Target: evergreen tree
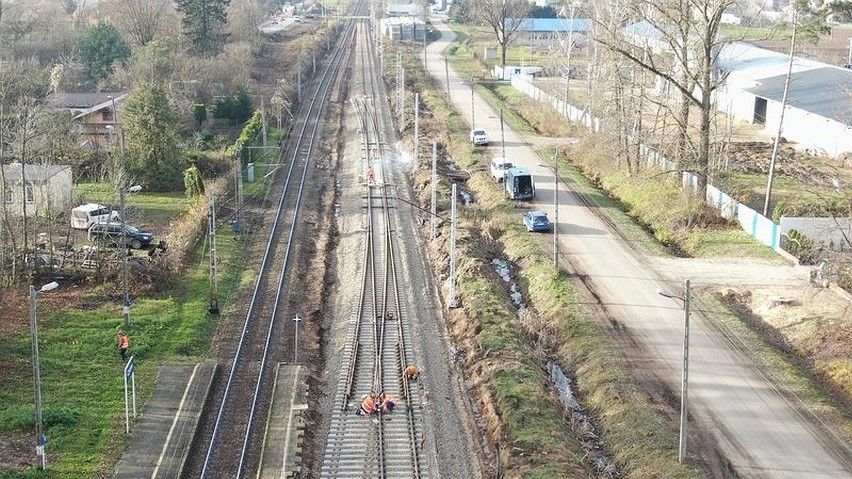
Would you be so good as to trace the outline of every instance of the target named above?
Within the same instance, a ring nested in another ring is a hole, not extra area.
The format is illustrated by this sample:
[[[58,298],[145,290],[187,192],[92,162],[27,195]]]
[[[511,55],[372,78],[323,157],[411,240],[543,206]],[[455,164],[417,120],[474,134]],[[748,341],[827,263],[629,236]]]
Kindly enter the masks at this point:
[[[198,197],[204,193],[204,182],[200,170],[194,165],[184,171],[184,183],[185,193],[188,198],[193,198]]]
[[[97,25],[86,31],[78,40],[76,44],[76,50],[88,78],[96,82],[104,79],[111,73],[113,65],[117,62],[124,62],[131,57],[130,47],[114,26],[108,22],[100,21]]]
[[[226,10],[231,0],[176,0],[176,8],[183,16],[182,21],[183,33],[192,43],[194,52],[199,55],[216,55],[222,51],[228,34],[225,32],[227,24],[227,15]]]
[[[122,125],[125,130],[129,172],[131,176],[138,179],[153,191],[176,191],[182,186],[184,165],[179,144],[179,125],[176,114],[170,107],[165,89],[151,84],[143,84],[135,89],[126,103],[123,113]]]

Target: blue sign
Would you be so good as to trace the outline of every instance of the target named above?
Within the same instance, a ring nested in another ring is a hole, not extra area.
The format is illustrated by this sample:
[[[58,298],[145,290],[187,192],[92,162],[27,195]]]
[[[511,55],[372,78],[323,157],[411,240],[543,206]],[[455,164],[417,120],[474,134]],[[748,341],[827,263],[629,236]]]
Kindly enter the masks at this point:
[[[127,378],[129,378],[133,375],[135,367],[134,358],[131,356],[125,368],[125,374]]]
[[[48,441],[47,440],[46,435],[40,435],[38,439],[38,444],[39,446],[43,446],[47,444]]]

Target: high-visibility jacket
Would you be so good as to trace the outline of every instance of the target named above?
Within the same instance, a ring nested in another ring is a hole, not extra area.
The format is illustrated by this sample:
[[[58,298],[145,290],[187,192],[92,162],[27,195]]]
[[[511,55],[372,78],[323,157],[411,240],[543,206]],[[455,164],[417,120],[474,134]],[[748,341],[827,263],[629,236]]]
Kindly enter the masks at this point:
[[[127,336],[120,336],[119,339],[119,348],[122,349],[129,349],[129,337]]]
[[[368,395],[362,400],[361,407],[364,411],[368,413],[372,413],[376,409],[376,405],[373,397]]]

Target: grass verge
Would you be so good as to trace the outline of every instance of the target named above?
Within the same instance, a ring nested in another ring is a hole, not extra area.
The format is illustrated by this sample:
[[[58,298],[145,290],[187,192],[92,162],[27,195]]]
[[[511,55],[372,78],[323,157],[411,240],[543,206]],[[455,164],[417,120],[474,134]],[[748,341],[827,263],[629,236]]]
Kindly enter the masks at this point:
[[[602,324],[579,309],[571,280],[556,273],[546,255],[545,236],[533,237],[522,232],[517,220],[518,212],[503,197],[501,188],[489,179],[478,154],[471,154],[466,141],[466,128],[440,94],[427,87],[420,92],[447,150],[458,166],[472,173],[466,185],[478,200],[474,206],[463,209],[459,249],[458,292],[462,308],[451,313],[449,327],[455,342],[471,353],[466,368],[475,387],[490,438],[500,438],[502,460],[512,477],[583,477],[593,473],[578,435],[572,431],[543,368],[542,357],[551,356],[575,377],[582,396],[599,428],[609,456],[614,458],[625,477],[650,477],[668,475],[699,477],[697,470],[676,463],[677,435],[672,421],[650,403],[633,380],[630,370]],[[533,315],[519,314],[508,300],[507,286],[489,265],[493,258],[506,258],[516,266],[518,284],[527,299]],[[447,231],[429,247],[436,262],[447,254]],[[415,175],[415,184],[425,205],[430,173],[424,170]],[[617,202],[602,196],[600,202],[615,210]],[[443,211],[449,204],[438,203]]]
[[[160,293],[136,298],[132,310],[133,326],[125,328],[119,301],[107,300],[108,285],[61,284],[59,289],[40,295],[38,304],[40,357],[45,431],[49,441],[47,447],[49,477],[107,477],[127,443],[123,422],[123,365],[117,351],[117,330],[126,329],[131,339],[131,353],[136,359],[138,404],[144,404],[153,392],[159,366],[172,362],[198,362],[208,357],[210,342],[219,319],[208,314],[209,284],[206,244],[202,242],[188,258],[186,269]],[[0,348],[0,363],[6,367],[0,393],[0,432],[3,441],[26,443],[34,427],[29,327],[22,327],[0,332],[0,343],[9,347]],[[252,272],[244,269],[245,244],[224,240],[217,244],[220,266],[219,304],[225,314],[241,285],[251,281]],[[158,220],[165,221],[189,209],[191,201],[181,196],[156,197],[143,194],[133,199],[146,218],[162,215]],[[31,468],[2,471],[1,478],[46,477]],[[85,195],[108,187],[88,184]],[[26,314],[26,305],[19,304],[20,314]],[[20,462],[25,464],[35,458],[23,457]]]

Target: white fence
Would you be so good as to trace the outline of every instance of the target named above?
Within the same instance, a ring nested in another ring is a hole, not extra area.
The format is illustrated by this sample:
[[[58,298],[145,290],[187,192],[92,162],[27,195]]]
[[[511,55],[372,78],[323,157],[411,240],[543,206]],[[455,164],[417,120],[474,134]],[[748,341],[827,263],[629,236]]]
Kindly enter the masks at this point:
[[[744,230],[759,241],[777,251],[780,251],[780,241],[781,229],[779,225],[713,186],[708,184],[706,199],[708,205],[713,206],[720,210],[722,216],[729,219],[736,219]],[[510,79],[512,86],[536,100],[548,103],[553,106],[555,110],[574,122],[579,123],[596,132],[602,131],[602,120],[568,104],[562,99],[556,98],[535,86],[524,78],[514,76]],[[640,145],[640,154],[645,157],[646,161],[664,170],[673,170],[673,163],[666,159],[662,154],[645,145]],[[683,172],[683,187],[697,189],[697,176],[691,173]]]

